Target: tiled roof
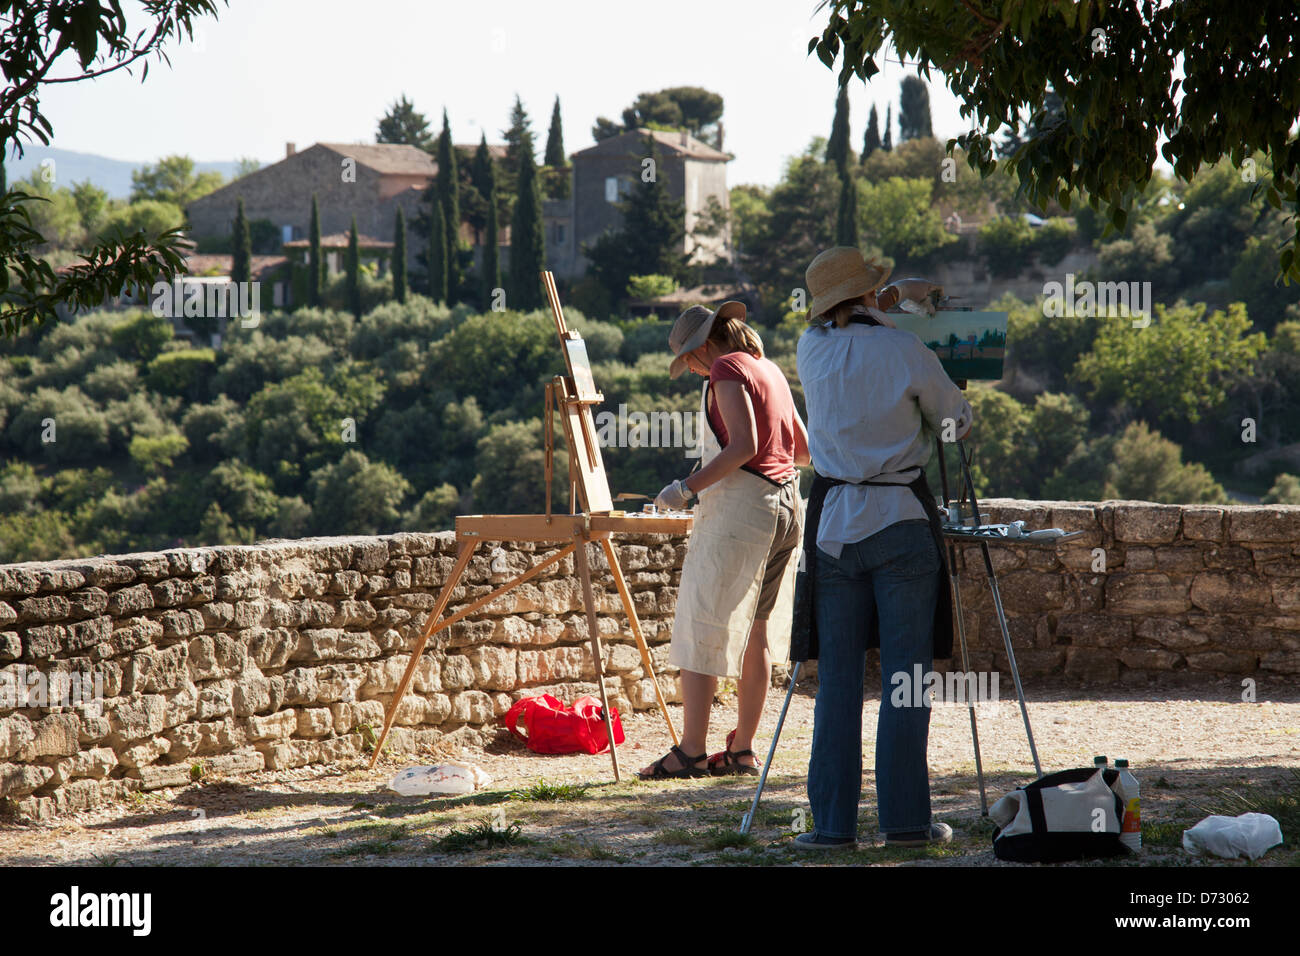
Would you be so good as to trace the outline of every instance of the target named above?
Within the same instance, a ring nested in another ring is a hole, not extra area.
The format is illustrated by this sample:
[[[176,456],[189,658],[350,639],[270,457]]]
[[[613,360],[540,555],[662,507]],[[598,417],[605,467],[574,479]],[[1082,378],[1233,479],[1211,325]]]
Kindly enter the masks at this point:
[[[438,167],[432,155],[417,147],[406,144],[373,144],[317,143],[316,145],[333,151],[340,155],[353,158],[358,163],[383,174],[434,176]]]
[[[654,138],[659,149],[681,154],[693,159],[719,161],[728,161],[734,157],[730,154],[720,151],[685,132],[654,130],[641,128],[605,139],[588,148],[574,153],[575,157],[587,154],[641,152],[644,139],[648,134]]]
[[[382,174],[435,176],[437,172],[437,163],[434,155],[417,147],[405,144],[371,144],[317,143],[316,145],[329,149],[343,156],[350,156],[360,163]],[[507,146],[500,144],[488,144],[488,152],[493,159],[500,160],[506,158]],[[477,151],[479,143],[467,144],[454,144],[462,153],[471,156]]]

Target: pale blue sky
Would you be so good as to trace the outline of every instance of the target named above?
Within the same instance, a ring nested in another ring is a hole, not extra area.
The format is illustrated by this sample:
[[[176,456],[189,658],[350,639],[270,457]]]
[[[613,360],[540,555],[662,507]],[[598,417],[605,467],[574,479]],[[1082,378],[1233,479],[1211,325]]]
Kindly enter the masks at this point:
[[[591,125],[599,114],[616,120],[638,93],[678,85],[700,85],[723,95],[730,184],[776,182],[786,157],[800,152],[813,135],[828,135],[834,110],[835,74],[805,52],[807,40],[825,25],[814,0],[662,0],[651,3],[565,0],[554,2],[446,2],[439,0],[232,0],[216,21],[206,21],[195,42],[170,48],[171,67],[154,61],[147,82],[120,72],[94,81],[45,87],[41,102],[54,128],[52,146],[144,163],[175,152],[201,160],[228,160],[251,155],[265,162],[282,159],[286,141],[302,149],[316,142],[373,142],[378,117],[403,92],[437,129],[446,106],[456,142],[477,142],[482,128],[497,143],[517,91],[531,116],[541,151],[555,95],[560,96],[567,152],[591,145]],[[888,61],[868,88],[856,80],[851,88],[852,143],[859,149],[870,104],[876,102],[883,122],[886,102],[897,104],[899,81],[913,69]],[[929,83],[935,134],[943,139],[968,129],[937,73]],[[67,56],[63,76],[76,64]]]

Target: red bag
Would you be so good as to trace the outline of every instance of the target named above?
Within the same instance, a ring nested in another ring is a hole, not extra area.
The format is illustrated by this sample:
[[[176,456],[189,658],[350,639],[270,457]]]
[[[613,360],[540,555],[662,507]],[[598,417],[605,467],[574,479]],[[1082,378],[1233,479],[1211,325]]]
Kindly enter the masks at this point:
[[[545,754],[600,753],[609,746],[599,700],[591,696],[579,697],[571,708],[550,694],[523,698],[515,703],[503,717],[503,722],[513,735],[524,741],[532,752]],[[622,744],[625,739],[618,711],[611,706],[610,715],[616,744]],[[517,726],[522,716],[523,732]]]

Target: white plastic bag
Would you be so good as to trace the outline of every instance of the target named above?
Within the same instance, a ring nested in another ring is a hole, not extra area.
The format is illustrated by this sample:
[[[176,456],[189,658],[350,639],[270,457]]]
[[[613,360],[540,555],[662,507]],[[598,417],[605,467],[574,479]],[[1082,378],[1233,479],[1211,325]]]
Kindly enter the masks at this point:
[[[1244,857],[1253,860],[1263,856],[1270,848],[1284,842],[1279,822],[1271,815],[1259,813],[1245,813],[1235,817],[1211,815],[1183,833],[1183,848],[1194,856],[1207,853],[1226,858]]]
[[[389,788],[404,796],[443,795],[457,795],[468,794],[491,783],[491,777],[475,765],[452,762],[447,762],[439,765],[410,767],[395,775],[389,783]]]

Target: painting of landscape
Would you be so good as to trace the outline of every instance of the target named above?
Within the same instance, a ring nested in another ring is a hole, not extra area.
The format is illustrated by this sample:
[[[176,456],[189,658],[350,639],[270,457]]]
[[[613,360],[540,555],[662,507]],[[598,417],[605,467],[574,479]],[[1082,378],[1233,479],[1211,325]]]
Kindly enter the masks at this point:
[[[939,311],[933,317],[923,314],[891,313],[890,317],[898,327],[914,333],[937,354],[947,374],[954,380],[974,380],[997,381],[1002,378],[1006,344],[1008,314],[1004,312],[980,311]]]

